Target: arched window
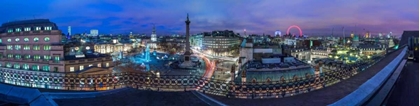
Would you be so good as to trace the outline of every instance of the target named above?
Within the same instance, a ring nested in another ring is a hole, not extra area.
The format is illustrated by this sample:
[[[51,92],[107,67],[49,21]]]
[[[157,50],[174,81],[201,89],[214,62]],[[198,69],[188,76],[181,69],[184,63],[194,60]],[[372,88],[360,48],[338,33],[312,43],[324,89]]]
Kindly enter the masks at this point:
[[[24,41],[27,42],[29,41],[29,38],[24,38]]]
[[[49,37],[45,37],[44,40],[45,42],[49,42],[50,40],[50,38]]]
[[[37,38],[36,36],[34,39],[34,42],[38,42],[39,40],[38,36]]]

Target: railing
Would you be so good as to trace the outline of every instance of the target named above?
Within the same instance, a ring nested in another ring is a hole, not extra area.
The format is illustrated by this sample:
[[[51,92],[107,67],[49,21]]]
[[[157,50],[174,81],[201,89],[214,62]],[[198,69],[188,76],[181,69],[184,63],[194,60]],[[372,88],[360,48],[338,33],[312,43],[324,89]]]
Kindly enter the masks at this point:
[[[403,52],[408,48],[406,46],[401,53],[391,62],[386,66],[383,69],[370,79],[359,87],[358,89],[354,91],[350,94],[336,102],[332,104],[329,105],[334,106],[341,106],[345,105],[352,106],[361,105],[363,104],[370,99],[375,92],[384,84],[387,78],[389,78],[389,77],[402,60],[406,53],[407,52]]]
[[[137,89],[148,90],[177,91],[183,91],[196,90],[200,92],[229,97],[234,98],[277,98],[286,97],[309,92],[329,86],[355,75],[363,70],[336,70],[325,72],[317,76],[313,75],[305,76],[287,80],[268,82],[251,82],[243,83],[225,82],[225,80],[206,79],[195,75],[177,76],[163,75],[157,76],[150,74],[126,73],[91,75],[70,75],[62,73],[42,73],[26,71],[22,71],[5,68],[0,68],[0,77],[0,82],[16,85],[37,88],[41,88],[65,90],[73,90],[96,91],[109,90],[129,87]],[[380,59],[373,62],[374,63],[380,61]],[[363,68],[368,68],[368,66]]]

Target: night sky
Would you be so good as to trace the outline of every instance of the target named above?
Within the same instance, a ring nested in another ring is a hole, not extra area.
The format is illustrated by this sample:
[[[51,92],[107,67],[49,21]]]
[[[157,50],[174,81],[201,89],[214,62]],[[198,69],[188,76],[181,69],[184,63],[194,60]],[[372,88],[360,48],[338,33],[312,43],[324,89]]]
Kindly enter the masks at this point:
[[[87,32],[91,29],[98,29],[100,34],[125,34],[129,32],[151,34],[153,24],[157,25],[157,35],[181,34],[185,34],[185,24],[186,14],[189,13],[191,22],[191,34],[199,33],[204,31],[223,30],[227,29],[235,31],[237,33],[242,33],[245,28],[248,34],[252,33],[257,34],[269,34],[273,35],[276,30],[285,33],[288,27],[292,25],[300,26],[305,35],[310,35],[331,34],[331,29],[334,28],[337,35],[342,35],[342,28],[344,27],[347,34],[354,30],[358,33],[362,33],[364,28],[376,35],[380,32],[387,33],[392,32],[396,35],[400,35],[403,30],[419,30],[419,0],[146,0],[38,0],[1,0],[0,10],[3,14],[0,18],[1,23],[11,21],[38,18],[46,18],[56,23],[63,32],[67,32],[67,26],[72,26],[72,34]],[[291,29],[291,33],[298,33],[298,29]]]

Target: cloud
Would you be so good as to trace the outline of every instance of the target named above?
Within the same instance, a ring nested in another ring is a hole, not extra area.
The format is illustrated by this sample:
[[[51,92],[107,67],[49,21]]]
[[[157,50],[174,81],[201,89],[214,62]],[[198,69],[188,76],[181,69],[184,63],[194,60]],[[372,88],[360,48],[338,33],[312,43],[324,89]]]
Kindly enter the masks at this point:
[[[12,18],[28,17],[30,12],[52,20],[60,26],[71,26],[89,29],[98,29],[105,33],[129,33],[126,31],[131,31],[137,33],[151,33],[151,25],[162,26],[157,29],[158,34],[171,34],[175,33],[180,34],[185,33],[185,26],[184,21],[188,12],[190,15],[192,33],[199,33],[204,31],[221,30],[227,29],[242,32],[244,28],[250,33],[272,33],[276,30],[286,31],[289,26],[294,25],[300,26],[305,34],[318,33],[330,34],[332,28],[339,29],[343,27],[349,30],[364,29],[370,29],[374,32],[386,32],[391,31],[397,34],[406,29],[418,29],[419,18],[418,1],[414,0],[379,0],[357,1],[329,0],[325,1],[313,0],[294,0],[290,1],[274,0],[264,0],[260,1],[248,0],[202,0],[198,1],[184,0],[155,0],[151,1],[137,0],[126,0],[122,2],[119,0],[62,0],[58,1],[44,1],[40,3],[31,0],[34,4],[45,4],[38,6],[32,6],[23,4],[16,1],[1,1],[16,7],[10,6],[0,7],[0,10],[9,11],[16,14],[8,15],[0,19],[5,20]]]

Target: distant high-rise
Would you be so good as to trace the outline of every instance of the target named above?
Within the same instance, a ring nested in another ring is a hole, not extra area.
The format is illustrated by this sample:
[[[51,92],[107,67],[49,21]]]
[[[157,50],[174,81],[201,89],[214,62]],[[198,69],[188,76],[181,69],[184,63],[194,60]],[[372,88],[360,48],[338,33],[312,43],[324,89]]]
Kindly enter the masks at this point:
[[[68,26],[68,34],[71,35],[71,26]]]
[[[98,36],[98,30],[97,29],[94,29],[90,30],[90,36]]]

